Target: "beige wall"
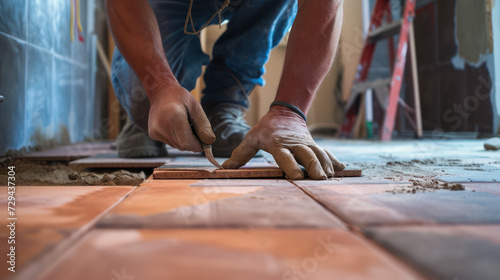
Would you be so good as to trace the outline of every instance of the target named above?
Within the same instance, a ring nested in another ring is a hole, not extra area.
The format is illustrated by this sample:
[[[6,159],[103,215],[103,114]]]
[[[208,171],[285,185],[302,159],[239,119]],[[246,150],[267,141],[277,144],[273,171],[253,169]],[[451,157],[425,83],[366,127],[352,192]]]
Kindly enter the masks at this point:
[[[310,128],[317,127],[338,127],[342,120],[342,115],[339,115],[339,110],[334,110],[337,104],[334,94],[339,72],[342,68],[345,69],[343,77],[343,99],[347,101],[350,90],[350,85],[353,81],[363,44],[362,35],[362,23],[361,0],[344,1],[344,20],[339,51],[329,73],[324,80],[317,93],[316,97],[308,114],[308,124]],[[286,45],[282,44],[272,51],[270,59],[266,65],[266,72],[264,76],[267,84],[263,87],[256,87],[252,93],[250,98],[251,102],[251,107],[247,115],[247,119],[251,125],[255,124],[267,111],[275,96],[281,74],[285,56],[286,49]],[[224,26],[221,30],[218,26],[211,26],[205,30],[202,38],[204,41],[204,51],[210,54],[212,49],[213,44],[224,30]]]
[[[363,31],[362,8],[362,0],[350,0],[348,1],[344,1],[344,18],[340,45],[341,47],[341,52],[342,62],[345,70],[343,78],[343,95],[345,101],[349,98],[351,85],[354,80],[360,57],[364,46]]]

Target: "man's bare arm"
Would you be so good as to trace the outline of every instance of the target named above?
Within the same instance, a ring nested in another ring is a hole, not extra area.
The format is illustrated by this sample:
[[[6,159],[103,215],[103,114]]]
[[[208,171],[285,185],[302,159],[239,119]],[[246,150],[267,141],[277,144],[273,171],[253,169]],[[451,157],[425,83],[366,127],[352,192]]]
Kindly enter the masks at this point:
[[[307,113],[315,93],[330,68],[337,48],[341,30],[342,17],[341,0],[300,0],[298,13],[289,38],[284,68],[277,94],[275,101],[284,101],[296,106],[303,112]],[[278,105],[270,108],[269,112],[265,115],[247,135],[241,144],[234,151],[230,159],[223,163],[224,168],[238,168],[247,162],[261,149],[271,153],[277,163],[283,170],[289,178],[295,180],[305,178],[299,164],[305,168],[310,178],[315,179],[325,179],[334,176],[334,171],[344,169],[345,165],[338,160],[331,152],[322,148],[316,144],[308,130],[305,120],[295,112],[285,107]]]
[[[112,33],[118,48],[127,62],[139,77],[145,88],[149,98],[163,88],[173,85],[179,85],[168,64],[161,41],[161,37],[158,25],[154,13],[147,0],[106,0],[106,8]]]
[[[277,95],[275,100],[284,101],[294,105],[300,109],[306,114],[313,99],[314,95],[322,81],[328,72],[332,64],[338,44],[340,36],[343,16],[342,5],[343,0],[299,0],[299,9],[290,34],[288,42],[283,72],[278,90]]]
[[[147,0],[107,0],[106,7],[110,26],[118,48],[127,62],[139,77],[146,91],[151,105],[148,120],[148,133],[151,138],[165,143],[180,150],[188,150],[196,152],[202,152],[200,140],[204,143],[211,144],[216,140],[208,120],[200,104],[186,89],[182,88],[170,69],[162,44],[160,32],[155,15]],[[196,130],[196,135],[193,134],[192,127]]]

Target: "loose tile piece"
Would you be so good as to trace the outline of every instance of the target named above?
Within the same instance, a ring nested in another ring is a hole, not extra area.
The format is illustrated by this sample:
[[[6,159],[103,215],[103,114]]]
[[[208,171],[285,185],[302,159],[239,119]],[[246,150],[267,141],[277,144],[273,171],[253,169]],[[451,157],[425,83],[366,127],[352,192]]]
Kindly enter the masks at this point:
[[[235,178],[283,178],[284,174],[280,168],[275,167],[267,168],[243,167],[239,169],[219,169],[215,167],[162,167],[155,168],[153,175],[154,179],[199,179],[220,178],[224,178],[228,179]]]
[[[201,227],[263,227],[338,228],[343,228],[343,224],[338,219],[293,185],[285,180],[252,180],[253,185],[244,187],[236,185],[230,187],[230,181],[220,186],[206,186],[190,187],[193,185],[206,182],[197,180],[152,180],[144,183],[113,211],[98,224],[99,227],[148,228]]]
[[[90,222],[129,192],[133,187],[74,187],[37,187],[16,187],[16,244],[17,268],[22,269],[32,259],[51,250],[60,241],[74,233]],[[8,217],[7,206],[7,187],[0,187],[0,205],[5,205],[5,211],[0,211],[0,219],[6,222]],[[7,242],[9,234],[9,228],[4,225],[0,229],[0,251],[5,253],[10,246]],[[3,279],[7,272],[6,261],[0,265],[0,278]]]
[[[335,213],[342,216],[348,221],[358,226],[401,224],[431,224],[440,223],[449,224],[472,223],[500,223],[500,202],[500,196],[490,193],[473,190],[464,184],[465,190],[461,191],[439,190],[411,193],[388,193],[400,185],[378,184],[354,185],[322,185],[318,184],[314,185],[300,181],[293,181],[296,185],[300,186]]]
[[[238,169],[219,169],[212,165],[206,158],[200,157],[197,158],[193,157],[188,158],[184,157],[180,157],[172,160],[159,167],[155,168],[153,175],[154,179],[218,179],[222,178],[229,179],[254,178],[284,178],[284,172],[274,163],[268,161],[263,157],[251,159],[245,166]],[[363,170],[343,170],[341,171],[335,171],[335,177],[360,177]],[[222,162],[226,159],[218,157],[217,161]]]
[[[68,164],[73,167],[82,168],[155,168],[163,165],[169,161],[173,158],[163,157],[139,158],[119,158],[117,153],[113,153],[109,154],[102,154],[73,161]]]
[[[270,163],[263,158],[254,158],[247,163],[246,165],[239,169],[219,169],[215,167],[204,157],[178,157],[162,166],[155,168],[153,175],[154,179],[189,179],[228,178],[281,178],[284,176],[283,171],[274,164]],[[217,161],[221,163],[226,159],[222,158],[216,158]]]
[[[108,141],[104,141],[102,142],[84,143],[61,147],[49,150],[41,151],[18,156],[18,158],[34,160],[61,161],[69,161],[96,155],[116,152],[116,147],[114,146],[114,142]]]
[[[422,226],[400,227],[380,227],[370,228],[366,230],[371,237],[396,255],[406,260],[411,264],[423,271],[427,271],[430,275],[437,279],[497,279],[500,274],[499,262],[500,258],[500,225],[461,225],[459,226]]]
[[[218,279],[264,280],[271,279],[309,279],[313,280],[334,279],[422,279],[408,267],[363,239],[343,230],[302,230],[298,229],[282,230],[241,230],[237,229],[209,230],[139,230],[135,229],[115,230],[93,230],[80,242],[52,269],[46,273],[42,279],[125,279],[177,279]]]

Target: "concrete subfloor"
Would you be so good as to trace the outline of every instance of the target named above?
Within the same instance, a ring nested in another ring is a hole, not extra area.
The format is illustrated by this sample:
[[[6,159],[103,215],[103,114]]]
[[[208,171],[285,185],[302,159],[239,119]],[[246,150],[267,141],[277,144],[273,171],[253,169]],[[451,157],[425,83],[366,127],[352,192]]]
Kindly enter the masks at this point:
[[[303,180],[299,181],[252,179],[172,180],[147,180],[139,186],[18,186],[16,190],[16,273],[9,272],[5,261],[1,262],[0,278],[27,279],[498,279],[500,258],[500,152],[484,151],[481,140],[430,140],[379,142],[317,138],[318,144],[331,151],[350,168],[362,168],[365,176],[357,178],[337,178],[326,181]],[[8,253],[9,229],[3,225],[0,229],[0,250]],[[0,201],[7,206],[7,187],[1,187]],[[0,212],[0,219],[7,221],[7,210]]]

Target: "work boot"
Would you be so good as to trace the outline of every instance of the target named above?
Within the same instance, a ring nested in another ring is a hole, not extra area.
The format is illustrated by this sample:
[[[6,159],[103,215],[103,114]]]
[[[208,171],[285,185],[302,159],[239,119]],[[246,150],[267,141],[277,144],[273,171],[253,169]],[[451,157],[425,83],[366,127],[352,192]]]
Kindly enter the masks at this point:
[[[230,157],[233,151],[243,140],[246,134],[251,128],[244,119],[246,109],[243,106],[231,103],[222,103],[207,110],[207,116],[210,121],[213,131],[216,137],[216,141],[212,145],[212,150],[215,157]]]
[[[163,142],[156,141],[150,138],[147,132],[141,129],[136,125],[127,117],[127,121],[119,134],[116,140],[117,148],[118,152],[118,156],[122,158],[133,158],[156,157],[163,157],[167,156],[166,146]]]

